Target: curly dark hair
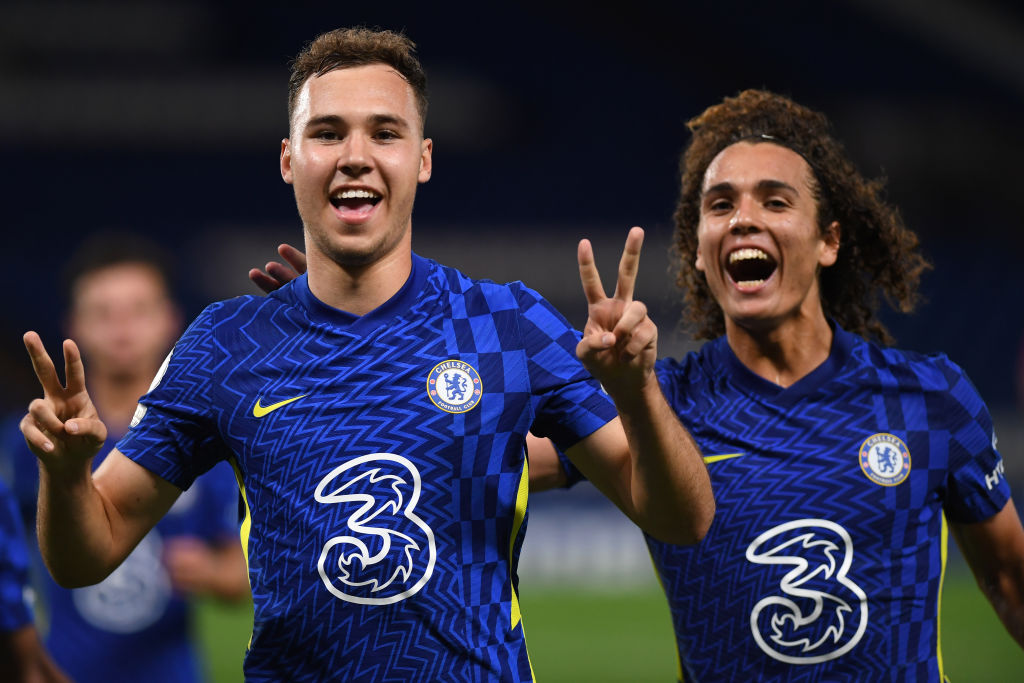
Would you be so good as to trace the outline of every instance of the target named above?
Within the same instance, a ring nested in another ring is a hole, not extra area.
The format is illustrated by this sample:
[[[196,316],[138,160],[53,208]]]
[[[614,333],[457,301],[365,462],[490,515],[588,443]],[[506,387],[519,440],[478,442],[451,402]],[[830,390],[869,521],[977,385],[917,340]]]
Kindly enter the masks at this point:
[[[818,223],[822,233],[834,220],[840,224],[841,243],[836,264],[822,270],[818,279],[824,313],[845,329],[866,338],[873,337],[885,344],[892,344],[892,337],[877,317],[881,295],[896,310],[909,313],[919,301],[918,286],[921,274],[931,266],[920,253],[918,236],[906,227],[897,209],[883,199],[884,179],[867,180],[856,170],[823,114],[810,110],[785,97],[763,90],[746,90],[711,107],[687,123],[693,136],[681,159],[681,192],[674,215],[677,264],[677,283],[685,292],[688,321],[693,324],[696,337],[709,339],[725,334],[725,323],[722,310],[712,296],[703,274],[695,268],[703,178],[709,165],[722,150],[739,141],[774,143],[798,152],[809,164],[816,187]]]
[[[421,124],[425,124],[428,106],[427,78],[424,70],[416,56],[416,45],[402,33],[386,30],[355,27],[337,29],[321,34],[307,44],[292,61],[288,90],[288,116],[291,123],[299,92],[309,78],[322,75],[336,69],[378,64],[385,64],[395,69],[409,84],[415,96]]]

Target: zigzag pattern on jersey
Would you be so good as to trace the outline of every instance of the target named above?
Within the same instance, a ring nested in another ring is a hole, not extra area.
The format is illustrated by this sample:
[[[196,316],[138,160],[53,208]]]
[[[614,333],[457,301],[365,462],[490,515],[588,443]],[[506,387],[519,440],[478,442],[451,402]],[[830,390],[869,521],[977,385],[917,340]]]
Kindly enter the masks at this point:
[[[510,536],[524,459],[524,435],[534,422],[561,422],[559,435],[574,442],[606,422],[615,412],[577,363],[569,327],[536,294],[520,286],[472,282],[456,272],[433,265],[420,294],[376,330],[366,317],[348,331],[342,318],[306,306],[289,285],[267,298],[244,297],[208,307],[177,345],[165,380],[145,401],[151,408],[128,456],[185,486],[195,471],[232,455],[239,465],[253,522],[249,542],[249,561],[256,611],[253,645],[246,662],[247,677],[274,679],[358,677],[434,680],[491,677],[515,681],[531,678],[521,629],[510,633],[512,587],[521,539]],[[484,394],[478,406],[464,413],[451,414],[430,402],[426,382],[430,369],[447,358],[468,362],[481,373]],[[395,602],[361,604],[378,590],[401,585],[410,589]],[[361,545],[361,555],[344,563],[334,550]],[[412,570],[397,574],[374,564],[379,557]],[[437,547],[432,573],[428,575],[430,537]],[[414,510],[409,510],[418,476],[420,494]],[[145,441],[166,450],[148,454]],[[254,415],[255,402],[272,410]]]
[[[331,384],[330,403],[318,403],[313,395],[263,419],[255,442],[280,444],[273,458],[261,459],[255,451],[247,459],[247,468],[262,467],[250,475],[266,481],[268,496],[252,495],[254,515],[282,515],[281,519],[266,517],[254,526],[270,529],[294,527],[296,520],[282,518],[292,510],[304,508],[302,496],[309,498],[318,481],[344,458],[378,451],[413,457],[424,487],[416,510],[432,527],[439,549],[432,579],[415,598],[416,610],[401,602],[396,608],[342,604],[320,586],[298,593],[292,572],[276,567],[263,592],[270,614],[287,614],[289,647],[308,658],[308,647],[338,637],[337,626],[355,620],[354,632],[367,634],[361,641],[362,663],[384,662],[388,671],[396,670],[395,657],[401,655],[407,666],[421,658],[422,667],[413,678],[434,678],[440,672],[456,672],[459,667],[446,650],[420,644],[421,638],[432,644],[439,633],[454,643],[453,651],[466,651],[469,647],[462,625],[465,615],[452,607],[466,603],[459,577],[458,529],[454,527],[454,486],[446,485],[455,475],[460,458],[449,425],[454,418],[430,405],[425,396],[425,380],[428,368],[446,356],[437,339],[438,325],[419,318],[366,339],[348,339],[329,330],[316,329],[297,335],[292,331],[281,336],[288,339],[290,360],[304,368],[306,382]],[[307,502],[303,527],[329,534],[344,527],[347,511]],[[253,539],[256,554],[277,558],[292,556],[296,571],[317,576],[314,552],[296,559],[294,550],[275,538]],[[343,648],[337,661],[330,664],[331,671],[354,665]],[[297,386],[279,394],[283,397],[308,391]],[[326,618],[313,616],[323,608],[331,612]],[[287,491],[273,483],[293,482]],[[251,357],[246,368],[260,367]],[[295,614],[299,609],[312,610],[313,614]],[[281,380],[286,387],[292,379],[286,375]]]
[[[819,680],[822,672],[817,667],[787,665],[760,653],[751,637],[749,619],[755,601],[777,592],[781,574],[789,569],[751,567],[744,557],[747,545],[761,533],[789,520],[825,518],[849,528],[859,520],[875,520],[871,529],[849,529],[855,538],[851,578],[871,595],[869,586],[887,583],[871,575],[873,558],[863,555],[864,535],[883,536],[885,548],[903,539],[900,520],[879,519],[877,487],[867,486],[857,463],[857,450],[865,437],[877,429],[876,411],[869,395],[857,392],[857,377],[836,378],[829,386],[829,396],[812,404],[802,400],[784,409],[768,401],[759,401],[719,382],[715,392],[701,394],[695,402],[703,412],[685,419],[705,454],[737,452],[737,444],[758,444],[757,451],[709,465],[719,507],[711,533],[695,550],[649,541],[657,566],[667,568],[661,575],[673,607],[676,630],[685,651],[680,655],[700,672],[712,672],[726,679],[752,679],[785,673],[788,680]],[[833,674],[845,668],[866,680],[881,679],[895,662],[890,635],[869,614],[868,630],[856,648],[828,666]],[[745,643],[751,656],[735,657],[736,643]],[[760,662],[760,668],[740,669],[743,662]]]

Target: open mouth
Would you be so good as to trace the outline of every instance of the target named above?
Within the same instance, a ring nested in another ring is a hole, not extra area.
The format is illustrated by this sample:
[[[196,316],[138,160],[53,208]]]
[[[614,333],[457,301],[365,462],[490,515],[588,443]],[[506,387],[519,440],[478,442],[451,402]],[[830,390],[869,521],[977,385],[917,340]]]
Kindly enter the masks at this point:
[[[730,278],[742,289],[753,288],[761,285],[773,274],[777,267],[777,262],[763,250],[756,248],[741,248],[729,254],[725,268]]]
[[[329,199],[331,203],[336,209],[358,212],[367,212],[377,205],[382,200],[382,195],[372,190],[360,189],[345,189],[334,192]]]

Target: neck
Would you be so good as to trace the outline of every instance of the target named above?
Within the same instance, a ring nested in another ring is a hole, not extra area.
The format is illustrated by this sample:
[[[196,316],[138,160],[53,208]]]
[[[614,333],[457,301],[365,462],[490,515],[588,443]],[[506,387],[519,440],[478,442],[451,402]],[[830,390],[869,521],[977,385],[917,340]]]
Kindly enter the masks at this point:
[[[377,260],[365,265],[342,265],[321,252],[310,249],[307,274],[310,290],[316,298],[333,307],[359,316],[364,315],[386,302],[400,290],[410,276],[412,265],[411,246],[407,242]]]
[[[833,332],[824,315],[819,311],[817,315],[788,320],[774,327],[762,328],[746,327],[726,317],[726,334],[729,345],[739,360],[755,374],[782,387],[789,387],[811,372],[827,359],[831,351]]]

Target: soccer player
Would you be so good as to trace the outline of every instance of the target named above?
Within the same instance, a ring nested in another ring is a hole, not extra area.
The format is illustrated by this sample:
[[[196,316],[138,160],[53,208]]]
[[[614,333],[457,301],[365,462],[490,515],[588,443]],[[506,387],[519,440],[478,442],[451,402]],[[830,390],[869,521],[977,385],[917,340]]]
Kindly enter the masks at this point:
[[[682,158],[682,189],[675,216],[680,285],[686,292],[688,317],[708,344],[680,360],[659,360],[656,370],[667,397],[705,455],[718,503],[715,521],[701,545],[684,547],[646,538],[671,607],[683,680],[942,680],[938,605],[946,557],[947,528],[952,531],[980,586],[1012,636],[1024,647],[1024,532],[1010,495],[988,410],[963,371],[944,356],[889,349],[890,337],[876,315],[880,295],[906,313],[914,307],[919,274],[928,266],[895,208],[881,200],[882,182],[865,180],[850,162],[824,116],[776,94],[751,89],[711,107],[689,123],[693,137]],[[555,451],[538,446],[531,451],[533,462],[550,464]],[[580,477],[566,461],[570,481]]]
[[[386,31],[346,29],[321,35],[293,61],[289,93],[290,135],[281,143],[280,174],[293,187],[305,237],[308,272],[266,297],[242,297],[209,306],[179,340],[123,439],[91,478],[86,465],[106,433],[85,391],[85,375],[75,343],[65,341],[66,389],[34,332],[24,337],[45,394],[31,404],[21,428],[41,463],[39,538],[51,572],[64,584],[90,583],[107,574],[198,475],[224,459],[234,465],[247,508],[243,528],[255,609],[254,629],[244,668],[248,680],[532,680],[517,597],[516,565],[526,524],[528,466],[523,446],[528,429],[551,437],[589,478],[646,531],[667,542],[694,542],[707,530],[715,506],[701,456],[668,406],[653,373],[657,332],[642,303],[631,300],[643,231],[629,232],[614,297],[604,295],[588,243],[581,244],[578,260],[590,315],[583,339],[543,299],[522,285],[476,281],[411,252],[411,214],[416,188],[432,176],[432,140],[422,137],[426,111],[425,76],[406,37]],[[603,393],[576,355],[608,390]]]
[[[45,571],[38,571],[47,645],[55,660],[78,683],[111,681],[110,663],[116,662],[118,680],[185,682],[205,680],[190,623],[189,595],[201,594],[236,600],[248,596],[248,581],[239,536],[238,491],[231,468],[223,464],[200,478],[180,497],[154,529],[143,538],[117,570],[97,585],[68,590],[56,584]],[[139,399],[146,391],[181,328],[181,316],[173,302],[164,256],[155,246],[129,234],[112,233],[93,236],[72,258],[67,273],[68,306],[67,327],[90,365],[89,394],[111,437],[110,444],[127,431]],[[0,456],[10,472],[26,521],[35,518],[39,474],[38,459],[30,452],[15,420],[0,435]],[[91,464],[101,465],[107,454],[101,450]]]
[[[68,680],[52,660],[44,648],[33,622],[31,600],[29,551],[24,538],[22,524],[15,499],[6,483],[0,478],[0,670],[4,680],[13,683],[60,683]]]

